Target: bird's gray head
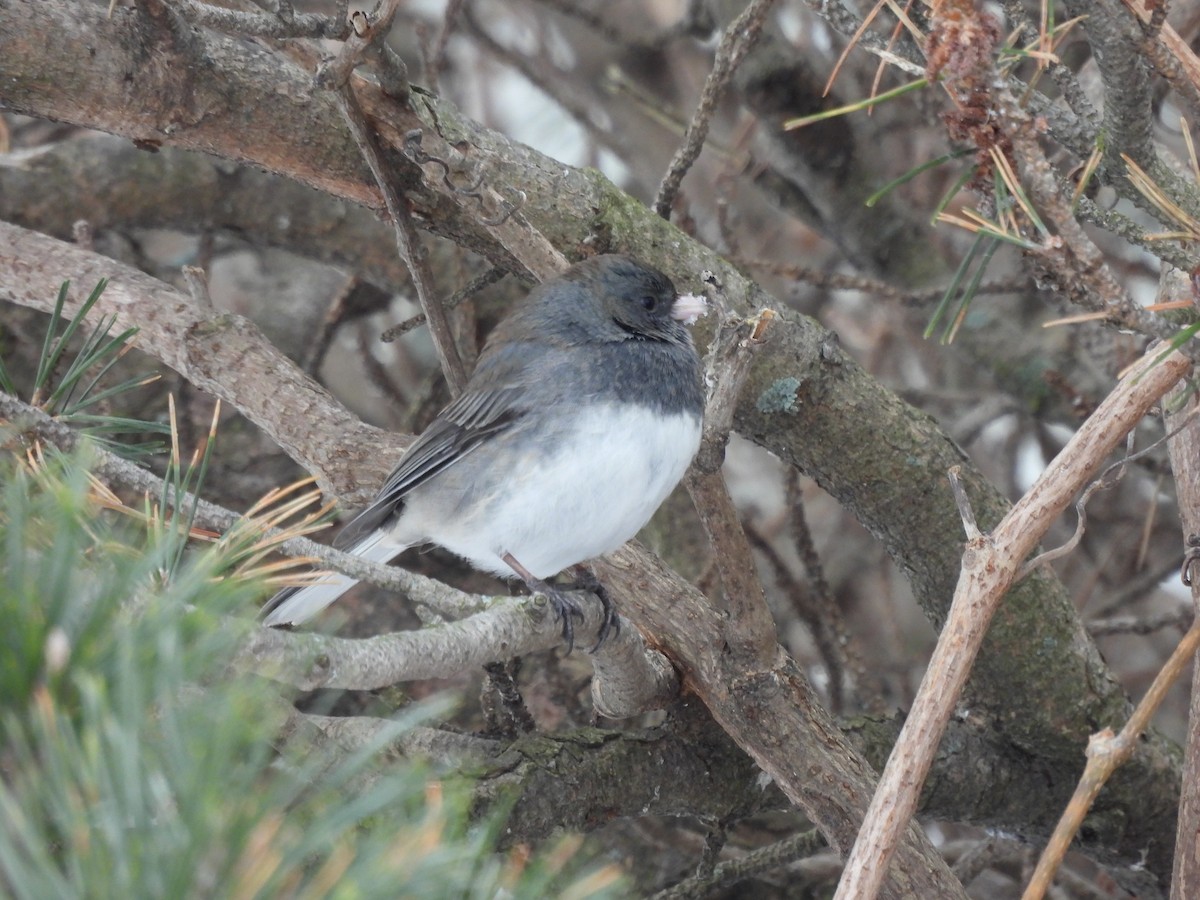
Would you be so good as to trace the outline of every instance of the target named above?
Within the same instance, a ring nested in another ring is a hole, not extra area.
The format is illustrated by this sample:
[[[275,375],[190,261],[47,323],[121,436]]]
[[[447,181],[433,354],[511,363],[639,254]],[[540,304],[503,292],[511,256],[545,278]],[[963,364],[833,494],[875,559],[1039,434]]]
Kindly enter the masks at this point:
[[[612,342],[632,339],[688,344],[691,338],[682,321],[694,318],[697,313],[690,304],[681,304],[674,285],[665,274],[625,256],[611,254],[594,257],[573,266],[560,276],[539,286],[530,294],[528,311],[537,321],[537,329],[543,336],[573,344],[593,341]]]

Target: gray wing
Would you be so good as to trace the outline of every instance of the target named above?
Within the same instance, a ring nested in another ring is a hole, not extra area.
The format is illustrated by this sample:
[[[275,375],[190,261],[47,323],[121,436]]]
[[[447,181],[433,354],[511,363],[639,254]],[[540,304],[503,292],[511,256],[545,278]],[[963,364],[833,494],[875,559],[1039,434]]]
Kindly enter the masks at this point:
[[[510,428],[524,413],[523,404],[518,405],[525,389],[520,384],[501,388],[468,390],[446,407],[407,450],[372,503],[345,526],[334,542],[336,548],[352,547],[376,529],[401,508],[405,496],[413,489],[457,462],[489,438]]]

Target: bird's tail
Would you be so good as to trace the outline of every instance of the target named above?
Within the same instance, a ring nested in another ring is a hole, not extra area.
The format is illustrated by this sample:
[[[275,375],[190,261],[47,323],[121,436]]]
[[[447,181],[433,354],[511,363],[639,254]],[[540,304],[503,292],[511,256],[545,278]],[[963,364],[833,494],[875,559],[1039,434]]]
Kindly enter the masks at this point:
[[[331,604],[358,581],[341,573],[331,572],[322,581],[308,586],[287,588],[275,595],[265,604],[260,612],[265,626],[276,626],[288,624],[298,624],[311,618]],[[404,550],[405,546],[397,544],[389,539],[389,535],[384,530],[376,530],[363,538],[345,552],[374,562],[387,563]]]

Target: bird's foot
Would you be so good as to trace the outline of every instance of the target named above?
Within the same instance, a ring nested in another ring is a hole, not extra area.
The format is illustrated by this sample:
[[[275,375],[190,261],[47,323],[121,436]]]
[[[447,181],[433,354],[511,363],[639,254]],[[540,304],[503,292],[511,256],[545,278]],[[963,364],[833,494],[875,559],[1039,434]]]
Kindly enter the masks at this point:
[[[620,631],[620,617],[609,593],[591,569],[581,565],[576,568],[576,579],[566,587],[567,590],[593,593],[601,602],[604,614],[598,633],[597,642],[589,652],[595,653],[610,636],[616,637]]]
[[[583,621],[585,617],[578,600],[570,596],[573,591],[569,588],[553,585],[541,580],[536,580],[528,585],[532,591],[545,595],[549,600],[554,610],[557,619],[561,620],[562,626],[562,636],[567,645],[567,652],[568,656],[573,650],[574,644],[574,620]]]
[[[574,620],[584,621],[584,615],[579,602],[568,594],[583,591],[594,593],[600,600],[605,613],[599,629],[597,642],[589,652],[596,652],[610,634],[618,634],[620,626],[618,615],[609,595],[591,570],[581,566],[576,569],[577,577],[575,581],[565,585],[553,585],[534,576],[509,553],[504,553],[500,558],[522,578],[531,592],[543,594],[549,599],[557,617],[562,623],[562,635],[567,644],[567,654],[571,653],[574,646]]]

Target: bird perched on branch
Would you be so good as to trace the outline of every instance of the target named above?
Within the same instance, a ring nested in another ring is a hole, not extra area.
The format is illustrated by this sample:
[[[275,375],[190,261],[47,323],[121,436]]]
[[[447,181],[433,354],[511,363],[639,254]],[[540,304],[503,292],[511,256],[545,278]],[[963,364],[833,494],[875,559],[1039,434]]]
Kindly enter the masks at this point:
[[[704,298],[678,294],[666,275],[622,255],[602,255],[580,263],[534,289],[493,331],[461,396],[448,405],[406,451],[376,498],[343,529],[334,545],[372,561],[386,563],[410,546],[435,543],[457,554],[482,571],[522,579],[531,591],[546,594],[562,622],[564,639],[573,646],[573,619],[583,615],[566,588],[544,581],[563,570],[614,549],[636,535],[684,475],[699,446],[704,397],[700,359],[686,327],[705,311]],[[264,606],[264,625],[297,624],[320,612],[356,582],[336,572],[320,583],[283,590]],[[617,624],[616,614],[605,592],[599,591],[606,612],[600,640]]]

